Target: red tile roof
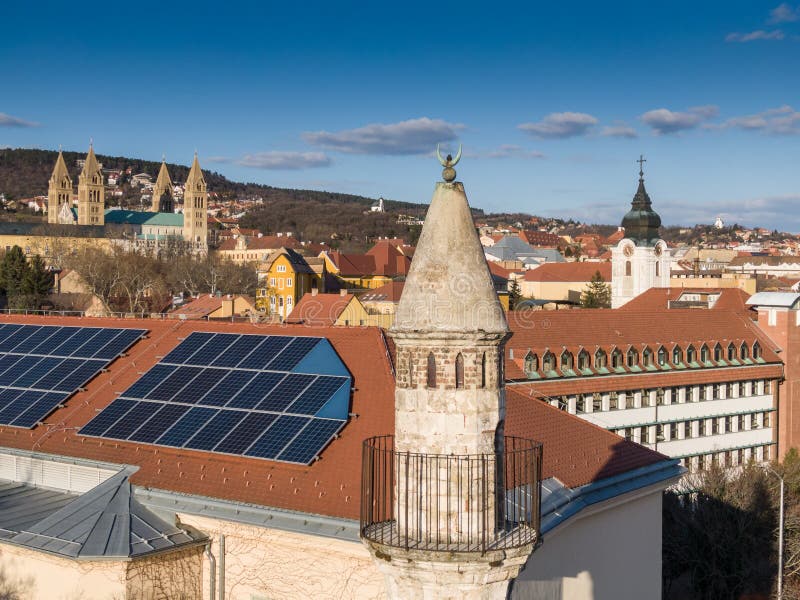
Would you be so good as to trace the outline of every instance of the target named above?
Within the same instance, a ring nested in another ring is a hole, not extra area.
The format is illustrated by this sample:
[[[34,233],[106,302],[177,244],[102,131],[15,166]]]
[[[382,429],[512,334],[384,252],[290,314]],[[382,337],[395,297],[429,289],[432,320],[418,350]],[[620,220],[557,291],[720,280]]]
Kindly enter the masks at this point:
[[[299,323],[316,326],[333,326],[348,305],[355,297],[351,294],[317,294],[305,293],[286,320],[288,323]]]
[[[717,310],[734,310],[745,314],[750,313],[745,303],[750,296],[746,291],[736,288],[651,288],[628,302],[619,309],[625,311],[644,311],[667,310],[669,302],[678,301],[683,294],[692,293],[704,295],[713,294],[720,294],[712,309]]]
[[[170,318],[175,318],[202,319],[221,308],[223,300],[231,300],[232,298],[225,296],[219,296],[208,294],[204,294],[169,312]],[[252,299],[244,297],[252,306],[253,302]],[[238,295],[233,298],[238,298],[243,297]]]
[[[607,262],[565,262],[563,263],[545,263],[534,269],[527,271],[524,276],[524,281],[535,282],[588,282],[599,271],[605,282],[611,281],[611,263]]]
[[[560,236],[546,232],[535,230],[524,230],[519,232],[518,237],[531,246],[541,246],[554,247],[564,242],[564,241]]]
[[[364,438],[394,432],[394,381],[382,331],[374,327],[346,328],[186,321],[52,317],[3,316],[0,321],[33,324],[147,328],[149,334],[77,393],[43,423],[30,431],[0,425],[0,446],[140,466],[131,481],[137,485],[290,510],[353,519],[358,519],[362,444]],[[202,331],[327,337],[354,377],[354,388],[351,411],[354,415],[339,435],[322,453],[320,459],[307,466],[129,442],[80,436],[76,432],[192,331]],[[506,433],[544,441],[544,474],[558,479],[566,485],[576,486],[664,459],[661,455],[620,439],[597,427],[510,389],[507,395]]]
[[[405,285],[405,281],[393,281],[377,288],[371,289],[358,297],[363,302],[399,302],[401,296]]]

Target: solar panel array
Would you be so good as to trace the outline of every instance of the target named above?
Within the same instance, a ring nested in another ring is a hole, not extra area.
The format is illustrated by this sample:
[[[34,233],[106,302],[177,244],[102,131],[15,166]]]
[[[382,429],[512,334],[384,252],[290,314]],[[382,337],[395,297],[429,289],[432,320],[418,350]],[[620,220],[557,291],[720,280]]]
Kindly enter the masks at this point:
[[[305,464],[310,463],[339,431],[348,419],[351,376],[326,338],[194,332],[78,432],[85,435]]]
[[[10,324],[1,324],[0,329],[0,424],[28,428],[32,428],[146,333],[143,329],[47,326]]]

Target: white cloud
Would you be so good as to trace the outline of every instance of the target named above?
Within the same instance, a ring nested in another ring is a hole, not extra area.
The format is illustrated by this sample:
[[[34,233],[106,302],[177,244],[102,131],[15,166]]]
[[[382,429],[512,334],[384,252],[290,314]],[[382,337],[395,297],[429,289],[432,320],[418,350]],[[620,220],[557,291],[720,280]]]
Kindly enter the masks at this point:
[[[403,155],[427,154],[440,143],[455,140],[465,125],[448,122],[440,119],[432,119],[424,117],[388,124],[371,124],[358,128],[336,132],[321,131],[304,133],[303,138],[310,144],[337,151],[354,154]]]
[[[623,123],[607,126],[601,130],[600,135],[606,137],[616,137],[633,139],[638,137],[638,134],[635,129]]]
[[[653,130],[655,134],[659,135],[675,133],[696,128],[706,121],[718,115],[718,106],[709,105],[707,106],[693,107],[684,112],[677,112],[662,108],[649,111],[640,116],[640,119]]]
[[[780,30],[773,30],[769,31],[761,30],[756,30],[751,32],[745,33],[734,32],[727,35],[724,41],[729,42],[744,43],[753,41],[782,40],[785,38],[784,32]]]
[[[40,124],[33,122],[24,120],[20,118],[9,115],[4,113],[0,113],[0,127],[12,127],[21,128],[36,127]]]
[[[324,167],[329,166],[332,161],[328,156],[320,152],[299,152],[277,151],[270,151],[244,155],[245,156],[235,162],[242,166],[261,169],[274,170],[297,170],[309,168]]]
[[[209,163],[228,163],[233,162],[233,158],[222,156],[210,156],[204,158],[203,161]]]
[[[800,112],[796,111],[789,105],[785,105],[767,110],[760,113],[731,118],[721,124],[719,128],[734,128],[751,131],[759,131],[766,134],[779,135],[795,135],[800,134]]]
[[[485,155],[489,158],[525,158],[536,159],[545,158],[545,156],[542,152],[528,150],[521,147],[521,146],[509,144],[504,144],[493,150],[490,151]]]
[[[788,22],[794,22],[800,20],[800,7],[794,8],[788,3],[784,2],[770,11],[770,17],[769,22],[774,24]]]
[[[551,113],[538,122],[531,122],[519,124],[517,128],[536,137],[543,138],[561,139],[586,135],[598,122],[597,118],[589,114],[573,112],[563,112],[559,113]]]

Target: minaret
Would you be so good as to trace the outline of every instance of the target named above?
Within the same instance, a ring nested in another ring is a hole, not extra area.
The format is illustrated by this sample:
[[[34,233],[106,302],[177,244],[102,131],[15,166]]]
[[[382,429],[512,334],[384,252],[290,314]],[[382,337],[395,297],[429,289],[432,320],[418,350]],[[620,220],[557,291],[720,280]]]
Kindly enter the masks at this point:
[[[639,185],[631,204],[631,209],[624,217],[621,224],[625,231],[625,237],[612,250],[612,308],[618,308],[652,287],[666,288],[670,287],[670,259],[666,243],[659,238],[660,217],[652,208],[652,204],[644,186],[643,163],[647,161],[640,155],[639,164]]]
[[[102,170],[96,158],[92,143],[85,161],[83,169],[79,176],[78,191],[78,225],[104,225],[104,180]]]
[[[519,471],[511,474],[506,463],[508,448],[502,432],[505,409],[503,374],[503,349],[509,330],[489,272],[462,183],[455,181],[455,158],[442,159],[444,181],[437,183],[391,331],[396,348],[395,437],[373,438],[365,442],[361,535],[386,577],[390,597],[407,600],[428,598],[505,599],[509,580],[516,576],[538,540],[538,509],[510,515],[505,490],[524,487],[511,481],[523,471],[534,494],[538,494],[535,456],[539,448],[527,440],[516,441],[527,453],[520,454]]]
[[[65,203],[71,208],[72,203],[73,185],[64,160],[62,151],[60,149],[58,156],[53,172],[49,181],[48,192],[48,223],[58,223],[59,213]]]
[[[152,192],[152,212],[159,212],[174,213],[174,208],[173,186],[167,168],[165,161],[165,157],[162,157],[162,162],[158,176]]]
[[[195,153],[193,163],[185,185],[183,211],[184,219],[183,232],[184,240],[190,243],[194,249],[203,251],[207,250],[207,187],[201,170],[196,151]]]

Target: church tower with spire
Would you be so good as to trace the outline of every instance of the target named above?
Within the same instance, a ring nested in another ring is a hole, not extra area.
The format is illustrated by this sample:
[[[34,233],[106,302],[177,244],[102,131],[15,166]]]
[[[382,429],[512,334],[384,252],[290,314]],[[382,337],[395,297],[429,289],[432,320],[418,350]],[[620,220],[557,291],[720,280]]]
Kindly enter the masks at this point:
[[[186,181],[184,195],[183,215],[184,219],[183,230],[184,240],[190,243],[195,250],[207,250],[208,227],[207,222],[207,187],[201,170],[196,151],[195,153],[193,163]]]
[[[639,183],[638,188],[631,204],[631,209],[624,217],[621,224],[625,232],[625,237],[612,250],[611,308],[618,308],[652,287],[666,288],[670,287],[670,259],[666,243],[659,238],[660,216],[653,210],[651,201],[644,184],[643,163],[647,161],[640,156]]]
[[[455,181],[454,159],[442,160],[444,181],[437,183],[391,330],[396,349],[395,435],[369,439],[364,442],[361,535],[386,578],[390,598],[407,600],[435,598],[462,599],[505,599],[510,579],[514,579],[538,541],[538,502],[520,502],[529,508],[521,510],[506,497],[507,490],[526,490],[538,495],[538,446],[533,441],[504,438],[505,400],[503,370],[504,344],[510,332],[491,278],[462,183]],[[515,466],[509,469],[508,455],[518,451]],[[522,472],[526,483],[512,481]]]
[[[89,149],[82,171],[79,176],[78,191],[78,225],[104,225],[105,219],[105,205],[104,196],[105,192],[103,172],[94,152],[92,143]]]
[[[165,158],[162,157],[162,162],[158,176],[152,192],[152,203],[151,208],[152,212],[173,213],[175,208],[173,189],[172,182],[165,162]]]
[[[48,223],[58,223],[60,210],[66,205],[67,210],[71,210],[72,204],[73,184],[64,160],[62,151],[59,150],[58,158],[49,182],[48,189],[48,203],[47,207],[48,217]]]

